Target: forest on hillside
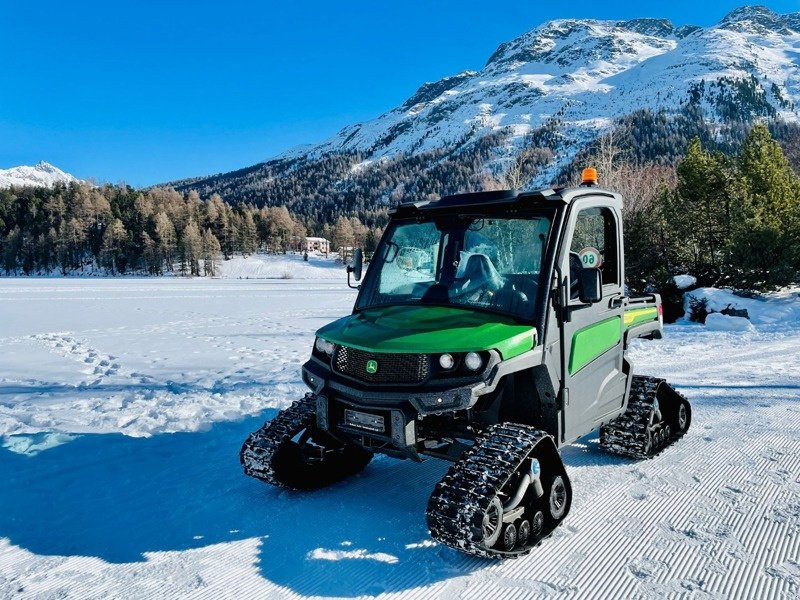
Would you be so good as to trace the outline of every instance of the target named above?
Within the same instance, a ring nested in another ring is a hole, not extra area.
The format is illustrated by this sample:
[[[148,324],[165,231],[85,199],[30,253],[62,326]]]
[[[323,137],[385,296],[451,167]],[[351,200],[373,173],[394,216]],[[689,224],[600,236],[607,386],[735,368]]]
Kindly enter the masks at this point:
[[[169,188],[137,190],[127,186],[93,186],[83,182],[49,188],[28,187],[0,191],[0,271],[6,275],[22,275],[102,271],[109,274],[140,274],[159,275],[169,272],[191,275],[215,275],[219,262],[236,254],[249,255],[258,251],[283,252],[300,245],[308,233],[303,221],[291,215],[285,206],[258,208],[249,204],[228,205],[218,194],[204,201],[193,191],[181,193]],[[368,228],[356,217],[342,217],[319,231],[333,241],[336,246],[373,248],[381,234],[380,228]]]

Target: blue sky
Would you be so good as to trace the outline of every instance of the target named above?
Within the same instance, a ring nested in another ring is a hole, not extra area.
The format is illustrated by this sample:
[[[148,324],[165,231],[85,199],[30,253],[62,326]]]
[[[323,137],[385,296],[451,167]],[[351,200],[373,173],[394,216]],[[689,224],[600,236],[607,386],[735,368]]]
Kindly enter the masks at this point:
[[[345,125],[372,118],[404,101],[421,84],[468,68],[479,69],[498,45],[550,19],[570,17],[605,18],[664,17],[678,24],[712,25],[742,2],[689,2],[641,3],[606,1],[539,2],[458,0],[415,2],[348,1],[242,2],[96,1],[0,0],[0,161],[0,168],[46,160],[78,176],[142,186],[179,178],[232,170],[260,162],[294,145],[324,140]],[[763,3],[777,12],[800,12],[800,0]]]

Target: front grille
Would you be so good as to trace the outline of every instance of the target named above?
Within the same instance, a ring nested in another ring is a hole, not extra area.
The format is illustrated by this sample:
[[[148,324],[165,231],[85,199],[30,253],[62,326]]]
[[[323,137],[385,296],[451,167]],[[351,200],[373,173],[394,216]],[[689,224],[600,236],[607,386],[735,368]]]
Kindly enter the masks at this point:
[[[335,370],[343,374],[371,383],[405,383],[410,384],[419,383],[427,379],[430,373],[430,356],[423,354],[374,353],[343,346],[337,346],[334,355],[333,364]],[[374,369],[368,369],[370,361],[374,361]]]

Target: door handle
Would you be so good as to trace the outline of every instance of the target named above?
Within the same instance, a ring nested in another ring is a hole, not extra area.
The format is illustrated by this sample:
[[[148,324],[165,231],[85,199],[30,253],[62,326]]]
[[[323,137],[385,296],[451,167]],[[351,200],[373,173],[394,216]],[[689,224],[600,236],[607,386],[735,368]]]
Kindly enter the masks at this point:
[[[611,298],[609,302],[609,308],[614,309],[620,308],[623,303],[623,299],[620,295],[620,297]]]

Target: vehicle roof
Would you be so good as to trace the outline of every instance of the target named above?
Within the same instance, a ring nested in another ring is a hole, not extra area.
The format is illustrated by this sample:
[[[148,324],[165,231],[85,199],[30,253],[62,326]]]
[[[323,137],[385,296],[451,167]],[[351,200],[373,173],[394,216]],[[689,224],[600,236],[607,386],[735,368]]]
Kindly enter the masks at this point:
[[[501,210],[515,207],[528,208],[551,206],[555,203],[568,204],[577,198],[589,196],[603,196],[621,202],[621,195],[593,186],[581,186],[574,188],[545,188],[534,191],[503,190],[449,195],[436,200],[431,200],[403,203],[389,213],[401,217],[433,211],[440,212],[448,212],[466,208],[496,209]]]

